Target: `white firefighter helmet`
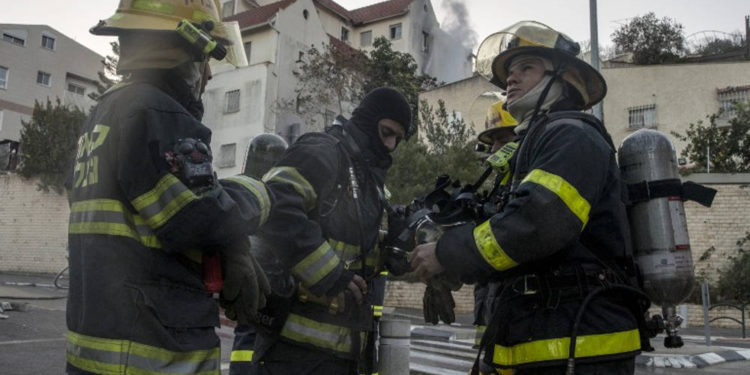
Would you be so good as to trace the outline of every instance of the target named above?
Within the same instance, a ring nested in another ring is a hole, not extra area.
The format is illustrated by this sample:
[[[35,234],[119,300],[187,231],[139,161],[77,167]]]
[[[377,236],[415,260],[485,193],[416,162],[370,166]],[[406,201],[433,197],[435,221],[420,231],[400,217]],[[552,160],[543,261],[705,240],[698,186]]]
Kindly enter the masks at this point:
[[[580,53],[580,46],[568,36],[556,31],[548,26],[535,21],[521,21],[486,38],[480,45],[478,49],[476,63],[476,71],[495,85],[503,89],[507,88],[507,72],[511,60],[518,55],[537,55],[550,59],[563,80],[572,86],[581,96],[583,102],[581,109],[586,109],[601,101],[606,94],[607,89],[605,80],[598,71],[576,56]]]

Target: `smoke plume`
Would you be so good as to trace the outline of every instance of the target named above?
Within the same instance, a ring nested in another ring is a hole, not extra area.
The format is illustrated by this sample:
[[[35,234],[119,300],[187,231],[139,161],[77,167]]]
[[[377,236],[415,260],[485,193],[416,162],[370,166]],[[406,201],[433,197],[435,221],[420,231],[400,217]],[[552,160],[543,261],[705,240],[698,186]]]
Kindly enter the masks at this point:
[[[465,4],[465,0],[443,0],[441,5],[447,14],[442,22],[442,28],[450,35],[460,41],[464,47],[471,51],[476,47],[478,40],[478,33],[471,27],[470,22],[469,14]]]

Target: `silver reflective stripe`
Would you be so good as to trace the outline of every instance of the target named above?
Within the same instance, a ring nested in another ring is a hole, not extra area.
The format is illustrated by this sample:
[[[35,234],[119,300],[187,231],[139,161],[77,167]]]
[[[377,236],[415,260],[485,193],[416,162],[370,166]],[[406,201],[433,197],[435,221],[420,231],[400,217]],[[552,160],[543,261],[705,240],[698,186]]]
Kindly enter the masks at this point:
[[[67,359],[73,365],[86,371],[103,374],[136,374],[151,375],[184,374],[188,375],[203,374],[213,374],[218,375],[220,363],[219,348],[186,352],[174,352],[165,349],[126,340],[106,339],[86,336],[70,332],[68,334]]]
[[[167,173],[157,184],[153,189],[134,199],[132,203],[135,208],[149,225],[153,228],[157,228],[163,225],[173,216],[185,206],[192,201],[197,199],[196,195],[191,191],[181,182],[174,175]]]
[[[257,199],[261,210],[260,221],[259,225],[263,225],[267,221],[271,208],[271,204],[269,195],[265,185],[261,182],[252,178],[242,175],[228,177],[227,180],[233,181],[239,183],[251,192]]]
[[[326,276],[339,265],[340,259],[327,242],[323,242],[318,248],[303,259],[293,267],[293,271],[297,277],[299,277],[306,287],[310,287],[314,285]]]
[[[290,314],[286,321],[282,330],[281,335],[294,341],[312,344],[319,347],[345,353],[350,353],[352,346],[352,341],[349,328],[315,321],[311,319],[294,314]]]

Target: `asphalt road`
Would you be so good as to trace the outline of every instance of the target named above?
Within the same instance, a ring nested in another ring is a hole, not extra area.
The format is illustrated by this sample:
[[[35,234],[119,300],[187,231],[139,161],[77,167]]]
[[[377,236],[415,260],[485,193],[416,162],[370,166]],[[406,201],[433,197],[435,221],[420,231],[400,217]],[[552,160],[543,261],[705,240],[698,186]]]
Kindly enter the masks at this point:
[[[0,319],[0,375],[64,374],[65,358],[65,308],[66,300],[63,293],[50,288],[29,286],[19,287],[15,290],[23,290],[27,296],[32,295],[45,298],[54,297],[64,297],[53,299],[8,299],[0,292],[0,301],[26,302],[28,307],[27,311],[6,311],[7,319]],[[426,345],[425,341],[417,342],[412,339],[412,369],[421,366],[443,369],[442,375],[449,369],[451,374],[466,373],[468,362],[473,361],[469,344],[457,342],[437,345]],[[731,375],[750,374],[750,361],[738,361],[713,365],[700,369],[650,368],[637,366],[636,374],[708,374]],[[714,330],[712,335],[725,337],[714,342],[715,346],[727,347],[750,348],[750,339],[741,339],[738,335],[739,330]],[[33,276],[0,274],[0,291],[7,291],[8,287],[2,288],[6,281],[20,282],[51,283],[52,276],[31,275]],[[232,328],[222,327],[217,331],[222,341],[222,374],[228,374],[227,367],[232,338]],[[702,343],[702,328],[698,327],[683,330],[686,342]],[[419,320],[418,311],[399,311],[397,318],[412,317],[412,324],[424,324]],[[466,324],[467,317],[459,317],[459,322]]]

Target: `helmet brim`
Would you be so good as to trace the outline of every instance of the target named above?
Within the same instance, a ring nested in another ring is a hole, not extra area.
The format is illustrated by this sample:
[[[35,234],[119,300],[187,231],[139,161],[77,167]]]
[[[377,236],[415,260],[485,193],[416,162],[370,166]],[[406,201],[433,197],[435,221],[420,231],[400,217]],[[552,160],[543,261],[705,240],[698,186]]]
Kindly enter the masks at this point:
[[[575,88],[579,91],[583,99],[583,109],[587,109],[598,103],[605,97],[607,90],[606,82],[600,72],[585,62],[573,56],[563,53],[557,52],[549,48],[534,46],[523,46],[506,50],[497,55],[492,63],[492,76],[491,83],[503,89],[507,89],[507,66],[512,59],[520,55],[536,55],[552,59],[556,64],[564,63],[567,67],[563,73],[563,78]]]
[[[507,125],[505,126],[500,126],[487,129],[483,131],[478,134],[477,139],[481,142],[488,145],[492,145],[494,142],[493,136],[498,133],[505,131],[511,131],[517,125]]]

